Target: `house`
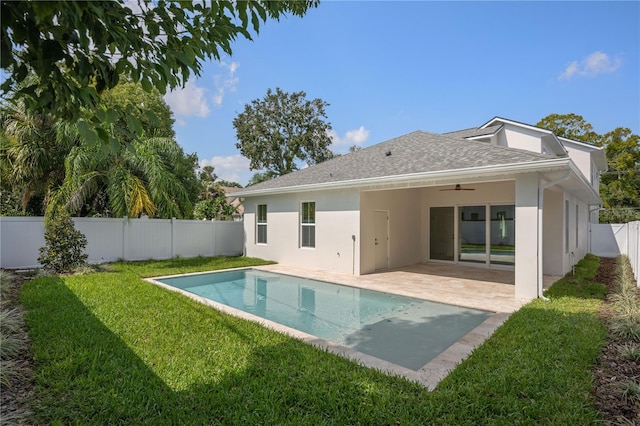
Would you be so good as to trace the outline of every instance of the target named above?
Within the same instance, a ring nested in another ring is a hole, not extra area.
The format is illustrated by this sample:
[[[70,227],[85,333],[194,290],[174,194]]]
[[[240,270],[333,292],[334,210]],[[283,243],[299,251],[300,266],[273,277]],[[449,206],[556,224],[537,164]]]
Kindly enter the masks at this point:
[[[455,265],[514,270],[515,298],[530,299],[542,296],[542,274],[563,275],[589,251],[589,223],[595,219],[601,202],[598,189],[600,173],[607,167],[603,148],[556,136],[551,130],[497,117],[479,127],[443,134],[418,131],[238,191],[233,195],[244,198],[245,254],[291,265],[357,275],[424,262],[442,262]]]

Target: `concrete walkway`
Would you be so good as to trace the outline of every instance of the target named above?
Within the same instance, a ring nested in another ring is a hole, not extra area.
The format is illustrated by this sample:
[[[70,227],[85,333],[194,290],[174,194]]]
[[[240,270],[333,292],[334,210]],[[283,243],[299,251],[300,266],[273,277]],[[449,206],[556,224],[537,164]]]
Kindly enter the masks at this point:
[[[420,383],[430,389],[434,389],[440,381],[476,348],[492,335],[494,331],[506,321],[510,315],[527,302],[514,299],[514,271],[429,263],[431,264],[418,264],[361,276],[333,273],[279,264],[263,266],[256,268],[274,272],[341,284],[460,306],[495,312],[492,316],[417,371],[411,370],[371,356],[281,326],[272,327],[312,344],[370,367]]]

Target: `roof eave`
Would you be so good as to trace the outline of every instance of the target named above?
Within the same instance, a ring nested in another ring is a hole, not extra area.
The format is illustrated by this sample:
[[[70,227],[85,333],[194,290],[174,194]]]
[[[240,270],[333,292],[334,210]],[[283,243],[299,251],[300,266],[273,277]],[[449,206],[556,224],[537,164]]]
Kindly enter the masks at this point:
[[[553,151],[559,155],[568,154],[562,143],[553,131],[543,128],[512,120],[511,120],[496,116],[478,128],[485,128],[490,126],[497,122],[505,124],[509,124],[520,127],[539,132],[551,137],[553,141],[559,149]]]
[[[582,183],[583,187],[587,188],[586,191],[590,197],[589,201],[590,205],[602,205],[602,200],[595,188],[591,185],[587,179],[582,173],[579,168],[572,161],[570,164],[570,168],[580,181]]]
[[[421,181],[430,181],[450,179],[452,177],[493,176],[506,175],[525,172],[542,172],[566,169],[572,161],[568,158],[559,158],[546,160],[506,164],[494,166],[487,166],[459,169],[453,169],[431,172],[416,173],[392,176],[386,176],[334,182],[327,182],[315,184],[292,186],[277,188],[269,188],[261,190],[237,191],[234,195],[240,197],[246,197],[281,194],[322,190],[347,189],[369,186],[396,184],[417,184]]]
[[[579,141],[563,137],[558,137],[558,139],[564,143],[569,143],[580,146],[588,148],[591,150],[592,157],[593,157],[600,171],[607,171],[608,167],[605,148]]]

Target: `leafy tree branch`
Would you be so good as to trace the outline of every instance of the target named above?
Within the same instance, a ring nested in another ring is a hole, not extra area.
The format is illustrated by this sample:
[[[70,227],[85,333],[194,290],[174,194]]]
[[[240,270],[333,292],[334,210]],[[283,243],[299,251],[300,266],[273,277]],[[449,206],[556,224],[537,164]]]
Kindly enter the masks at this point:
[[[69,122],[76,123],[83,137],[90,141],[103,141],[116,145],[121,141],[101,129],[104,122],[111,123],[128,114],[126,109],[106,110],[99,97],[104,90],[114,88],[123,77],[134,83],[139,83],[147,93],[155,87],[160,93],[184,85],[191,75],[200,75],[204,61],[232,54],[231,43],[239,37],[250,39],[268,19],[277,20],[286,13],[302,17],[309,8],[317,6],[318,0],[248,1],[214,0],[205,2],[150,0],[139,0],[135,3],[117,1],[78,1],[63,0],[55,2],[31,1],[1,1],[0,8],[2,27],[0,39],[0,66],[9,76],[0,86],[0,94],[20,100],[30,112],[43,111]],[[127,128],[133,134],[140,134],[135,118],[127,121]]]

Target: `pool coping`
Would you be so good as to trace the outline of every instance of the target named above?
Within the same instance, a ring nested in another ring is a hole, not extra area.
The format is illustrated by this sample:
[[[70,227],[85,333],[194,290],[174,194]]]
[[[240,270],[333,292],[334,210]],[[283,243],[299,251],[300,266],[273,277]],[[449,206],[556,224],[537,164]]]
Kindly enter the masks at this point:
[[[438,355],[416,371],[393,363],[317,337],[301,331],[214,301],[158,281],[160,279],[248,269],[266,270],[259,267],[250,267],[244,267],[144,278],[148,282],[155,285],[184,295],[193,300],[233,316],[257,323],[272,330],[282,333],[328,352],[348,359],[366,367],[374,369],[418,383],[430,390],[434,390],[440,381],[446,377],[456,366],[470,355],[473,350],[484,342],[499,327],[508,319],[510,313],[489,311],[492,315]],[[338,283],[350,287],[359,288],[351,285]],[[397,294],[388,290],[388,294]]]

